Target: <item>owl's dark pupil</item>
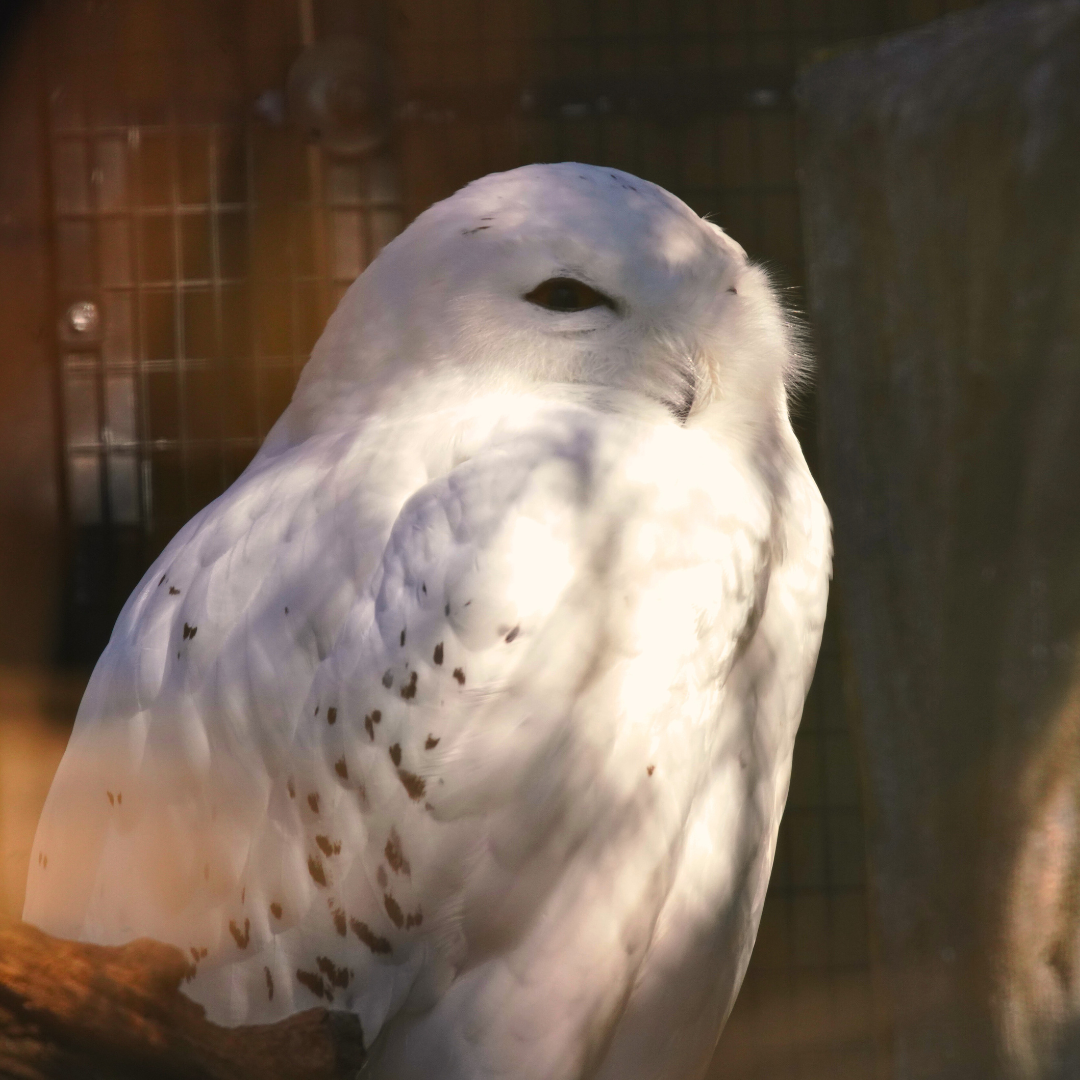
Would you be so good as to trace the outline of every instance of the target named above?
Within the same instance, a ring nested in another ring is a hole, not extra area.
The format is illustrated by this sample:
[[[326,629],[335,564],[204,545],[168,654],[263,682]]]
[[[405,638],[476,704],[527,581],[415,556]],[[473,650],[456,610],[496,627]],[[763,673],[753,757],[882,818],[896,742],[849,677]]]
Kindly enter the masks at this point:
[[[574,310],[583,306],[578,291],[571,282],[559,282],[552,287],[548,296],[548,306],[557,310]]]
[[[615,302],[584,283],[571,278],[552,278],[543,282],[526,295],[525,299],[532,303],[550,310],[560,312],[573,312],[600,306],[606,306],[616,311]]]

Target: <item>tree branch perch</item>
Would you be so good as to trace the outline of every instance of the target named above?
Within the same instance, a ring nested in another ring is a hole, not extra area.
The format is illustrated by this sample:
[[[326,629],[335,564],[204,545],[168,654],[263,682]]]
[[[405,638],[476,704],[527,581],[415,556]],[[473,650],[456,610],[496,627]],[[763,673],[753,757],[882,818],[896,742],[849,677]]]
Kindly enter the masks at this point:
[[[350,1013],[312,1009],[272,1025],[224,1028],[206,1021],[202,1008],[179,993],[189,963],[175,947],[144,939],[116,948],[58,940],[24,923],[0,923],[0,1076],[31,1080],[142,1080],[149,1075],[169,1080],[326,1080],[353,1077],[365,1060],[359,1019]]]

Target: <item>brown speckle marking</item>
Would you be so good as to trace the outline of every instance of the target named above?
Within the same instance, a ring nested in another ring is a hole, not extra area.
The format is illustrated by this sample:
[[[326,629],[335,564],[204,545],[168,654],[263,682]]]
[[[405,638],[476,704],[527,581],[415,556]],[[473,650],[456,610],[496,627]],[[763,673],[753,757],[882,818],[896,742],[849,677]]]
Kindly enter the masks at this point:
[[[402,753],[400,744],[396,743],[389,748],[389,754],[395,766],[399,766],[402,758]]]
[[[416,671],[412,671],[409,683],[401,687],[400,694],[403,699],[410,700],[415,698],[417,690],[418,675]]]
[[[318,715],[320,710],[320,706],[316,705],[313,715],[316,716]]]
[[[334,768],[338,776],[345,780],[348,780],[348,770],[346,761],[344,757],[341,757],[335,764]]]
[[[382,683],[384,687],[388,689],[392,687],[393,683],[393,676],[392,672],[389,668],[384,674],[382,678]]]
[[[185,621],[183,628],[183,635],[182,633],[183,640],[193,639],[196,635],[198,627],[196,626],[190,626]]]
[[[370,740],[374,741],[374,728],[371,716],[369,715],[365,716],[364,725],[369,736]]]
[[[269,906],[270,911],[275,919],[281,920],[283,911],[281,903],[276,902],[272,902]]]
[[[517,637],[520,631],[520,625],[517,625],[507,633],[504,639],[505,643],[512,643]]]
[[[229,930],[239,949],[246,949],[250,940],[250,920],[245,918],[243,931],[240,930],[236,922],[231,919],[229,923]]]
[[[429,734],[425,741],[425,749],[430,750],[435,748],[442,739]]]
[[[340,936],[345,936],[347,931],[346,922],[346,913],[341,909],[335,909],[332,914],[334,925],[337,932]]]
[[[391,920],[399,929],[403,927],[405,922],[405,916],[400,906],[393,896],[388,893],[384,894],[384,906],[388,916]]]
[[[403,628],[400,633],[400,637],[399,639],[401,647],[404,647],[406,639],[406,629]]]
[[[330,726],[336,723],[337,715],[337,707],[330,707],[327,711],[327,722]]]
[[[465,685],[466,677],[462,668],[459,667],[454,669],[453,674],[454,679],[461,685]]]
[[[652,776],[655,769],[655,765],[649,765],[647,768],[647,775]]]
[[[325,987],[321,976],[315,972],[306,972],[301,969],[297,969],[296,977],[298,982],[305,986],[317,997],[321,999],[324,997],[333,1002],[333,997],[329,990]]]
[[[115,801],[113,793],[110,791],[106,792],[110,805],[114,805]]]
[[[379,885],[385,889],[388,884],[388,877],[384,867],[380,864],[377,869],[376,877]]]
[[[343,988],[347,987],[350,977],[349,971],[345,967],[337,968],[328,957],[318,956],[316,960],[317,967],[324,975],[328,983],[332,986]]]
[[[285,605],[284,610],[284,612],[287,616],[289,613],[289,607]]]
[[[445,605],[444,612],[446,617],[450,617],[450,605],[448,601]]]
[[[318,885],[325,887],[327,882],[321,860],[315,856],[309,856],[308,863],[309,874]]]
[[[412,800],[417,801],[424,796],[426,788],[426,781],[421,777],[405,770],[399,769],[398,773],[399,778]]]
[[[355,918],[350,918],[349,923],[350,928],[362,943],[368,946],[371,951],[376,954],[390,954],[392,950],[390,942],[384,937],[376,935],[367,924]]]
[[[180,595],[180,590],[170,585],[169,590],[169,595]]]
[[[167,575],[168,574],[163,574],[161,578],[159,580],[158,587],[165,582]]]
[[[411,913],[406,916],[406,920],[405,929],[407,930],[422,924],[423,918],[422,911],[418,909],[415,913]]]
[[[295,788],[293,780],[290,776],[287,781],[287,787],[288,793],[291,798],[295,798]]]
[[[411,877],[411,868],[409,862],[404,856],[400,837],[394,828],[391,828],[384,852],[388,864],[393,872]]]
[[[268,1000],[273,1000],[274,994],[274,986],[271,972],[268,966],[264,966],[264,970],[268,995]]]
[[[433,654],[433,662],[437,665],[442,665],[444,660],[444,644],[441,642],[435,646]]]
[[[317,835],[315,838],[317,845],[324,854],[329,857],[339,854],[341,849],[341,842],[333,842],[327,837],[323,835]]]
[[[118,792],[116,796],[116,800],[118,805],[122,805],[122,793]]]
[[[319,807],[320,799],[318,793],[310,793],[307,798],[308,805],[313,813],[317,815],[319,814]]]

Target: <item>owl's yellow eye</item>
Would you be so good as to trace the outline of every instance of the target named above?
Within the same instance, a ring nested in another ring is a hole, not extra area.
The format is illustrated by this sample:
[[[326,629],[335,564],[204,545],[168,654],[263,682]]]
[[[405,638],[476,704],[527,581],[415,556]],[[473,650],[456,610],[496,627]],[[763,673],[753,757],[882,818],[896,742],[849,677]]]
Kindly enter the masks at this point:
[[[584,283],[575,279],[559,277],[549,279],[541,283],[523,297],[530,302],[552,311],[563,312],[574,312],[601,306],[616,310],[615,302]]]

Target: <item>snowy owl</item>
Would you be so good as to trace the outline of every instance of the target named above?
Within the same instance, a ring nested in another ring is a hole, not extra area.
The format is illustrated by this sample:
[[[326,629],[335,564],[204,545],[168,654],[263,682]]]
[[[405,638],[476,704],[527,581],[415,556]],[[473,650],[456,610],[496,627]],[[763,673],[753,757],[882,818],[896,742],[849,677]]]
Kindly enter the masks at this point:
[[[786,795],[793,743],[822,633],[831,561],[830,521],[788,421],[787,394],[795,365],[790,328],[764,274],[724,232],[658,186],[617,171],[563,162],[484,177],[420,215],[350,287],[316,347],[290,404],[242,477],[180,530],[129,599],[93,675],[40,821],[31,860],[24,918],[55,935],[108,944],[148,936],[179,946],[192,962],[185,990],[219,1024],[267,1023],[318,1005],[355,1012],[362,1024],[371,1080],[683,1080],[703,1074],[750,957]]]

